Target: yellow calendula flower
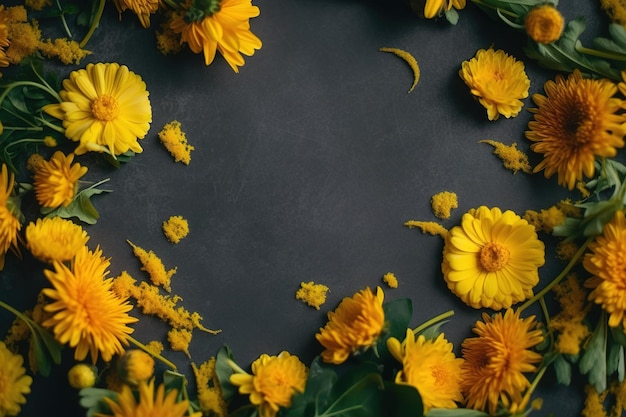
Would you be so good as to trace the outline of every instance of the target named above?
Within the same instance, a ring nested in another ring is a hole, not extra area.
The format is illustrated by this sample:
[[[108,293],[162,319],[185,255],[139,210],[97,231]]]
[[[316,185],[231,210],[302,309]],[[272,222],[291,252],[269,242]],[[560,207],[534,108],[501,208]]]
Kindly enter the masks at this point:
[[[16,416],[20,413],[21,405],[26,403],[25,395],[30,393],[30,387],[33,381],[31,376],[26,375],[26,371],[23,366],[24,360],[22,356],[14,353],[9,350],[4,343],[0,341],[0,416]]]
[[[55,208],[62,206],[68,206],[72,201],[79,187],[78,181],[88,170],[88,168],[77,163],[73,163],[74,157],[73,153],[66,155],[60,151],[56,151],[52,156],[49,161],[43,161],[37,166],[33,176],[33,184],[35,191],[36,199],[42,207]]]
[[[54,270],[44,270],[45,275],[54,287],[43,289],[43,294],[53,301],[43,309],[51,316],[42,323],[46,327],[52,327],[55,338],[62,344],[66,344],[75,349],[74,358],[81,362],[89,353],[94,364],[100,355],[104,361],[110,361],[115,354],[124,353],[123,345],[128,345],[127,338],[133,331],[128,325],[138,320],[128,315],[133,305],[111,292],[112,280],[106,277],[110,263],[108,259],[102,257],[102,251],[98,248],[92,252],[85,246],[76,255],[71,270],[59,261],[53,261]]]
[[[475,308],[487,308],[501,310],[533,296],[533,288],[539,281],[538,268],[544,264],[544,243],[538,239],[535,227],[510,210],[502,212],[499,208],[489,208],[482,206],[463,215],[461,224],[451,229],[445,241],[442,266],[443,275],[449,289],[467,304]]]
[[[45,112],[63,121],[66,136],[79,144],[74,152],[78,155],[91,151],[107,152],[113,155],[119,155],[131,151],[137,153],[143,152],[138,140],[144,138],[148,131],[152,120],[152,111],[145,83],[140,76],[129,70],[127,66],[116,63],[87,64],[87,68],[71,72],[69,79],[63,80],[63,90],[59,93],[63,101],[58,104],[51,104],[44,107]]]
[[[323,361],[329,363],[340,364],[346,361],[350,355],[368,348],[376,343],[384,327],[384,313],[383,308],[384,294],[381,288],[377,287],[376,294],[369,288],[359,291],[352,297],[347,297],[343,299],[335,311],[328,313],[328,322],[315,336],[325,349],[321,354]]]
[[[503,51],[491,48],[479,50],[473,58],[461,64],[460,76],[469,88],[471,93],[487,111],[488,120],[496,120],[501,115],[508,118],[517,116],[523,107],[522,99],[528,97],[528,91],[530,87],[530,81],[526,73],[523,62],[517,60]]]
[[[148,381],[153,375],[155,362],[152,356],[142,350],[136,349],[132,349],[125,352],[119,359],[117,365],[120,378],[125,382],[131,385],[137,385],[142,381]]]
[[[499,400],[513,406],[521,404],[523,391],[531,385],[524,373],[537,371],[535,364],[541,361],[541,355],[531,349],[543,341],[542,331],[538,329],[535,317],[521,318],[519,313],[509,309],[505,314],[499,313],[492,317],[483,312],[483,321],[477,321],[473,331],[479,336],[465,339],[462,343],[462,353],[465,360],[461,367],[461,390],[465,398],[467,407],[487,412],[495,416]]]
[[[458,10],[465,8],[466,4],[466,0],[425,0],[424,11],[424,17],[428,19],[435,18],[441,16],[444,12],[449,10],[453,7]]]
[[[131,10],[139,19],[143,27],[147,29],[150,25],[150,16],[158,11],[161,1],[159,0],[113,0],[114,3],[121,17],[121,13],[126,10]]]
[[[10,174],[6,164],[2,164],[0,172],[0,270],[4,268],[5,255],[11,249],[17,252],[18,233],[22,227],[19,219],[20,214],[18,205],[12,195],[15,182],[13,173]]]
[[[565,24],[565,20],[561,13],[552,4],[549,3],[533,7],[526,16],[524,22],[524,27],[529,37],[534,41],[538,43],[547,44],[557,41],[561,37]]]
[[[259,7],[251,5],[251,0],[210,0],[206,1],[194,0],[189,0],[182,12],[174,14],[170,27],[176,33],[180,34],[183,42],[187,43],[194,53],[203,53],[206,65],[212,64],[218,50],[233,70],[239,73],[239,67],[244,65],[244,59],[242,55],[251,56],[262,46],[261,40],[250,31],[249,19],[258,16],[260,12]]]
[[[84,363],[79,363],[71,367],[68,373],[68,380],[71,387],[77,389],[89,388],[94,386],[97,380],[97,369],[94,367]]]
[[[534,115],[534,120],[528,123],[529,130],[525,132],[526,137],[533,142],[530,150],[543,155],[543,159],[534,169],[534,173],[543,170],[546,179],[557,173],[558,184],[572,190],[578,181],[586,177],[593,177],[595,170],[594,164],[596,157],[615,157],[618,148],[624,147],[625,124],[626,120],[621,111],[622,100],[616,97],[617,89],[616,85],[608,79],[583,79],[581,72],[576,69],[566,78],[559,74],[554,81],[548,80],[544,85],[545,95],[535,94],[531,97],[538,107],[529,109]]]
[[[236,372],[231,375],[230,382],[234,385],[239,387],[239,394],[249,394],[250,403],[257,407],[260,417],[274,417],[281,407],[289,407],[294,394],[304,392],[308,370],[298,357],[284,351],[276,356],[263,354],[251,364],[252,375],[244,372]]]
[[[42,261],[47,262],[57,261],[62,262],[71,260],[82,247],[85,246],[89,238],[87,232],[80,226],[69,220],[58,217],[50,218],[39,218],[32,222],[26,227],[25,234],[27,246],[34,257]]]
[[[402,364],[402,370],[398,372],[395,379],[396,383],[414,386],[419,392],[423,402],[425,414],[432,408],[457,408],[457,402],[463,402],[463,397],[460,390],[460,375],[463,359],[457,358],[453,352],[453,345],[445,339],[444,335],[440,334],[435,340],[428,340],[422,334],[415,339],[415,335],[411,329],[407,329],[406,337],[403,343],[392,337],[387,340],[387,345],[391,354]]]

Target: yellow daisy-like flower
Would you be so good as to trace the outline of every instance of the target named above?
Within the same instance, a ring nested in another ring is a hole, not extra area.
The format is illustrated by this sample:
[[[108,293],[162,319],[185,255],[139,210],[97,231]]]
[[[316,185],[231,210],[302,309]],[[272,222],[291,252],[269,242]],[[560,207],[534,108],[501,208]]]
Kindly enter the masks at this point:
[[[206,65],[212,64],[218,50],[233,70],[239,72],[238,66],[244,66],[244,59],[242,55],[251,56],[262,46],[260,39],[250,31],[249,19],[258,16],[260,12],[259,7],[251,5],[251,0],[210,0],[206,1],[188,0],[185,11],[174,15],[170,27],[176,33],[180,34],[183,42],[187,43],[192,51],[198,54],[203,52]]]
[[[462,63],[459,75],[470,89],[471,94],[487,109],[488,120],[496,120],[501,115],[508,118],[517,116],[523,107],[522,99],[528,97],[528,91],[530,87],[530,80],[526,74],[523,62],[517,60],[503,51],[491,48],[478,50],[474,58]]]
[[[594,289],[589,295],[589,299],[600,305],[609,315],[609,326],[617,328],[621,324],[626,325],[626,222],[624,212],[618,211],[610,222],[604,226],[602,235],[598,236],[589,246],[590,252],[584,255],[583,266],[593,277],[585,281],[585,287]]]
[[[515,213],[509,210],[503,212],[498,208],[489,209],[485,205],[464,214],[460,225],[451,229],[445,241],[442,266],[443,275],[449,289],[467,304],[475,308],[491,308],[495,310],[506,308],[533,296],[532,288],[539,282],[538,268],[544,264],[544,243],[538,239],[535,228]]]
[[[26,371],[23,365],[24,360],[21,355],[12,353],[1,340],[0,343],[0,416],[15,416],[19,414],[22,404],[26,404],[26,399],[24,395],[30,393],[30,387],[32,383],[32,376],[26,375]]]
[[[566,78],[559,74],[554,81],[549,80],[544,84],[545,95],[535,94],[531,97],[538,108],[529,109],[534,115],[534,120],[529,122],[528,126],[530,130],[525,132],[526,137],[533,142],[530,149],[543,155],[544,159],[534,168],[534,173],[544,170],[544,174],[547,179],[557,172],[558,184],[572,190],[578,181],[585,177],[593,177],[595,170],[594,163],[596,156],[610,158],[615,156],[618,148],[624,147],[625,124],[626,120],[621,113],[622,100],[615,97],[617,86],[608,79],[583,79],[580,71],[576,69]]]
[[[5,256],[9,249],[18,250],[17,242],[18,238],[18,233],[21,228],[21,224],[18,218],[19,214],[19,210],[12,195],[15,182],[13,173],[10,174],[6,164],[2,164],[0,172],[0,271],[4,266]]]
[[[428,340],[422,334],[415,340],[415,335],[411,329],[407,329],[406,337],[403,343],[394,338],[388,338],[387,345],[390,352],[403,366],[402,370],[398,372],[395,379],[396,383],[412,385],[419,391],[422,399],[425,413],[431,408],[457,408],[457,402],[462,402],[463,398],[459,386],[461,367],[463,359],[457,358],[453,352],[453,345],[445,339],[442,333],[434,340]]]
[[[57,104],[46,105],[43,111],[63,121],[66,136],[79,144],[74,152],[78,155],[91,151],[107,152],[113,155],[119,155],[131,151],[137,153],[143,152],[137,139],[143,139],[148,132],[152,118],[152,111],[145,83],[140,76],[129,70],[127,66],[116,63],[87,64],[87,68],[71,72],[69,79],[63,80],[63,90],[59,93],[63,101]]]
[[[43,294],[54,301],[44,307],[45,311],[52,315],[42,325],[52,327],[55,338],[62,344],[66,344],[75,349],[74,358],[80,362],[90,353],[93,364],[101,354],[103,361],[110,361],[115,354],[124,353],[123,345],[127,345],[127,338],[134,330],[127,325],[138,321],[127,314],[133,306],[112,292],[112,279],[106,277],[110,263],[108,259],[102,257],[102,251],[98,248],[92,253],[85,245],[76,255],[71,270],[58,261],[53,261],[54,271],[48,270],[43,271],[54,288],[45,288]]]
[[[565,24],[565,20],[561,13],[550,3],[533,7],[526,16],[524,22],[524,26],[527,33],[530,38],[537,43],[548,44],[556,41],[561,37]]]
[[[237,372],[231,375],[230,382],[234,385],[239,387],[239,394],[249,394],[250,403],[258,408],[260,417],[274,417],[281,407],[290,407],[293,394],[304,392],[308,371],[305,365],[295,356],[285,351],[276,356],[262,355],[251,364],[252,374]]]
[[[424,17],[428,19],[434,18],[439,16],[446,11],[450,10],[453,7],[458,10],[465,8],[466,4],[466,0],[426,0],[424,7]]]
[[[343,299],[335,311],[328,313],[328,322],[315,336],[325,349],[321,354],[323,361],[329,363],[340,364],[346,361],[350,355],[362,349],[366,349],[375,344],[384,327],[384,315],[383,306],[384,294],[381,288],[377,287],[376,295],[369,287],[360,291],[352,297],[347,297]]]
[[[184,400],[178,401],[178,392],[175,388],[166,393],[164,384],[160,384],[155,391],[154,382],[154,378],[148,382],[144,381],[140,382],[138,389],[138,398],[136,398],[131,388],[127,385],[123,385],[121,391],[115,399],[105,397],[104,400],[111,410],[111,414],[95,413],[94,417],[183,417],[186,413],[189,407],[189,400]]]
[[[47,262],[57,261],[62,262],[71,260],[82,247],[85,246],[89,238],[87,232],[80,226],[69,220],[58,217],[38,219],[35,222],[31,222],[26,228],[25,233],[27,246],[34,257],[42,261]]]
[[[120,15],[124,11],[130,9],[139,19],[144,28],[148,28],[150,25],[150,16],[158,11],[161,1],[159,0],[113,0],[114,3]]]
[[[483,312],[483,322],[478,321],[473,330],[478,337],[467,338],[462,343],[462,354],[466,361],[462,364],[460,386],[468,407],[479,410],[488,411],[491,415],[495,415],[499,400],[512,407],[519,406],[522,401],[522,392],[531,385],[524,373],[536,371],[535,363],[541,362],[542,356],[531,349],[543,341],[542,331],[538,329],[534,316],[522,319],[518,313],[508,309],[504,315],[497,313],[493,318]]]
[[[37,167],[33,176],[33,184],[35,191],[36,199],[42,207],[55,208],[62,206],[68,206],[72,201],[79,187],[78,181],[88,170],[88,168],[77,163],[72,164],[75,155],[71,153],[67,155],[60,151],[56,151],[48,161],[43,160]]]

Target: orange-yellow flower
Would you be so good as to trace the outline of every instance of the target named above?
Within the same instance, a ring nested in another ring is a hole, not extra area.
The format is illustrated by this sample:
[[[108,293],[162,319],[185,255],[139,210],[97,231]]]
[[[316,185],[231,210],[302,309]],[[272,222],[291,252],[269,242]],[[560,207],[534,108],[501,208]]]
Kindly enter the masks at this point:
[[[524,22],[525,29],[528,35],[533,41],[544,44],[548,44],[556,41],[561,37],[565,24],[565,20],[561,13],[552,4],[548,3],[533,7],[526,16]]]
[[[325,349],[321,355],[323,360],[329,363],[340,364],[347,360],[350,355],[359,351],[366,349],[375,344],[384,327],[384,312],[382,307],[384,296],[382,289],[378,287],[375,295],[370,287],[360,291],[352,297],[347,297],[343,299],[335,311],[328,313],[328,321],[325,327],[320,329],[320,332],[316,334],[316,338]]]
[[[2,164],[0,175],[0,271],[4,266],[5,256],[9,249],[18,250],[17,244],[18,238],[18,233],[21,228],[19,208],[16,202],[16,198],[12,195],[15,182],[13,173],[9,173],[6,164]]]
[[[458,10],[465,8],[466,4],[466,0],[426,0],[424,7],[424,17],[428,19],[435,18],[439,16],[446,11],[450,10],[453,7]]]
[[[120,15],[124,11],[130,9],[138,18],[144,28],[148,28],[150,25],[150,16],[158,11],[161,1],[162,0],[113,0],[114,3]]]
[[[5,343],[0,341],[0,416],[15,416],[20,413],[21,405],[26,403],[26,399],[24,395],[30,393],[30,387],[32,383],[32,376],[26,375],[26,371],[23,365],[24,360],[21,355],[12,353],[6,346]]]
[[[68,206],[72,201],[79,187],[78,181],[89,169],[77,163],[72,164],[75,155],[71,153],[67,155],[60,151],[56,151],[52,156],[49,161],[42,161],[34,173],[33,180],[33,184],[37,200],[42,207],[55,208],[62,206]]]
[[[69,220],[58,217],[38,219],[34,222],[31,222],[26,228],[25,232],[27,247],[35,258],[45,262],[51,262],[54,260],[62,262],[71,260],[82,247],[85,246],[89,238],[86,231],[81,226],[76,224]]]

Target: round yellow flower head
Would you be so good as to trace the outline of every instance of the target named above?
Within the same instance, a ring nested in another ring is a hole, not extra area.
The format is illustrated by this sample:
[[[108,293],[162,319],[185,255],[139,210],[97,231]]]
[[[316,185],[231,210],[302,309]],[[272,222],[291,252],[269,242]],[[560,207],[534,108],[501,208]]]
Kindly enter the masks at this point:
[[[350,355],[370,347],[376,343],[384,327],[384,315],[383,306],[384,294],[381,288],[377,287],[376,294],[369,288],[360,291],[352,297],[347,297],[343,299],[335,311],[328,313],[328,323],[316,334],[316,338],[325,349],[321,355],[324,362],[336,364],[340,364],[346,361]]]
[[[44,145],[48,147],[55,147],[57,146],[57,142],[55,138],[51,136],[45,136],[43,140]]]
[[[38,219],[34,222],[31,222],[26,228],[25,235],[28,248],[34,257],[44,262],[51,262],[55,260],[61,262],[71,260],[80,249],[86,244],[89,239],[87,233],[81,226],[76,224],[69,220],[58,217]]]
[[[122,385],[121,391],[115,399],[105,397],[104,400],[110,409],[110,414],[98,414],[103,417],[134,417],[141,416],[164,417],[181,417],[186,416],[190,406],[189,401],[185,399],[181,399],[177,389],[170,389],[166,391],[164,384],[160,384],[155,389],[154,378],[149,381],[143,381],[138,385],[137,395],[129,385]],[[191,417],[197,417],[198,413],[192,413]]]
[[[67,155],[60,151],[56,151],[52,156],[49,161],[43,161],[37,166],[33,176],[33,184],[35,191],[36,198],[41,206],[49,208],[56,208],[62,206],[66,207],[71,203],[79,186],[78,181],[89,169],[77,163],[72,163],[75,155],[71,153]]]
[[[0,416],[15,416],[19,414],[22,404],[26,404],[26,399],[24,395],[30,393],[30,387],[32,383],[32,376],[26,375],[26,371],[23,365],[24,360],[22,355],[12,353],[6,346],[5,343],[0,341],[0,380]]]
[[[118,371],[121,379],[125,382],[131,385],[137,385],[142,381],[147,381],[154,375],[154,366],[155,362],[152,356],[142,350],[136,349],[126,351],[119,359],[118,366]]]
[[[258,408],[260,417],[274,417],[281,407],[290,407],[293,394],[304,392],[308,370],[298,357],[284,351],[276,356],[262,355],[251,364],[252,375],[246,373],[241,370],[231,375],[230,381],[233,385],[238,386],[240,394],[250,394],[250,402]]]
[[[463,215],[461,224],[451,229],[445,241],[443,253],[442,271],[448,288],[468,305],[477,308],[487,308],[501,310],[533,296],[533,288],[539,281],[538,268],[544,264],[544,243],[538,239],[535,227],[510,210],[503,212],[498,208],[489,208],[482,206]]]
[[[543,5],[537,6],[530,10],[526,16],[524,22],[524,26],[527,33],[530,38],[537,43],[548,44],[556,41],[560,38],[564,28],[565,22],[564,18],[554,5],[549,3]]]
[[[73,366],[68,372],[68,379],[71,387],[76,389],[80,389],[92,387],[95,385],[97,379],[96,368],[92,366],[88,365],[84,363],[80,363]]]

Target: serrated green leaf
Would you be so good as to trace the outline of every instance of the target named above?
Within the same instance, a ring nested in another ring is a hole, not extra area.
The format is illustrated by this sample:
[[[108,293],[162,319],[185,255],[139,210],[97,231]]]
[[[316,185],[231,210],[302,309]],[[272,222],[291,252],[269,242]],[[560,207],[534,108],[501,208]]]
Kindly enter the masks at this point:
[[[52,217],[53,216],[58,216],[64,218],[70,218],[75,217],[88,224],[95,224],[99,218],[99,214],[91,202],[91,197],[103,193],[111,192],[113,190],[106,190],[93,187],[82,190],[77,194],[69,205],[65,207],[62,206],[52,210],[42,207],[41,210],[42,214]]]
[[[557,381],[561,384],[568,386],[570,385],[572,376],[572,366],[562,355],[558,355],[558,356],[553,363],[557,379]]]
[[[228,364],[228,360],[236,362],[230,348],[226,344],[218,350],[216,357],[215,372],[221,388],[224,399],[228,402],[237,394],[237,388],[230,383],[229,378],[234,372],[230,365]]]
[[[97,388],[84,388],[79,391],[80,398],[79,403],[83,408],[87,409],[86,417],[93,417],[95,414],[108,415],[112,414],[110,408],[104,400],[104,398],[109,398],[115,401],[117,399],[118,393],[107,389]]]
[[[606,314],[603,312],[602,316],[597,325],[586,347],[585,351],[580,360],[579,367],[581,373],[588,376],[588,382],[595,387],[598,392],[602,392],[606,389],[607,383],[607,325]]]

